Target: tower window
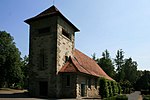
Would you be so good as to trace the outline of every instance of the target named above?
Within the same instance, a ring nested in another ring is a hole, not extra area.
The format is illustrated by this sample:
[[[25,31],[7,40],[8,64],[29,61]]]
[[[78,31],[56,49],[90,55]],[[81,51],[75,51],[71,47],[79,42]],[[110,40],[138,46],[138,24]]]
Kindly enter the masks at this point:
[[[40,70],[44,70],[45,68],[45,58],[44,49],[42,49],[40,50],[39,61],[39,68]]]
[[[63,28],[62,33],[65,37],[66,37],[70,39],[70,36],[68,32],[66,32]]]
[[[38,29],[38,33],[41,34],[47,33],[50,32],[50,27],[46,27],[44,28]]]

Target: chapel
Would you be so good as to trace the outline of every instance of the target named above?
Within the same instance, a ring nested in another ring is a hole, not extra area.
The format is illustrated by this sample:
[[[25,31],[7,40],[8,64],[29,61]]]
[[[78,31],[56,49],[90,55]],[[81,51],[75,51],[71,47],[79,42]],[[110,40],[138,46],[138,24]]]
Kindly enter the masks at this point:
[[[99,97],[99,86],[97,83],[99,78],[103,77],[109,80],[113,80],[112,78],[107,75],[95,61],[80,51],[75,48],[75,38],[76,32],[79,32],[79,29],[68,20],[55,6],[51,6],[51,7],[37,15],[36,16],[26,20],[24,21],[30,26],[29,31],[29,64],[30,68],[29,77],[29,93],[31,96],[38,97],[61,98],[72,98],[95,97]]]

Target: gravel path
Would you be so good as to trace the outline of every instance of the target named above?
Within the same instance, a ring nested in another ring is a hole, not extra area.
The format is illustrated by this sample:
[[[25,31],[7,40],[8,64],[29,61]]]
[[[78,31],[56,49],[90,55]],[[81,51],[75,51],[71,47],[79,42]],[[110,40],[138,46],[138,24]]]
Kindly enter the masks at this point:
[[[142,93],[140,91],[136,91],[130,94],[127,94],[128,98],[128,100],[142,100],[142,96],[140,94]]]

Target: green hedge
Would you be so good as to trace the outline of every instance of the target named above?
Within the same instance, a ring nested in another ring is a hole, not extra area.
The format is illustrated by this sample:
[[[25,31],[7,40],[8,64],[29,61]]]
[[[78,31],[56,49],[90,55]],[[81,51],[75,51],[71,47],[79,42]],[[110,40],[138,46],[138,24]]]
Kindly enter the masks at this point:
[[[100,78],[99,85],[100,83],[100,88],[99,93],[100,91],[99,95],[100,94],[102,98],[106,98],[109,97],[109,91],[108,84],[106,79],[102,78],[101,80]]]
[[[103,99],[104,98],[112,97],[118,94],[121,94],[121,87],[117,82],[104,79],[105,78],[100,78],[99,81],[99,87],[100,85],[99,91],[99,93]]]

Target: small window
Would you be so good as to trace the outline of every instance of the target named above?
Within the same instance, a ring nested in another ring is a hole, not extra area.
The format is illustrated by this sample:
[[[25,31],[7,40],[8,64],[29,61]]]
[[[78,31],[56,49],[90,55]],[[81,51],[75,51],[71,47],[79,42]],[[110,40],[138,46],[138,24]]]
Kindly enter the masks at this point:
[[[50,32],[50,27],[46,27],[44,28],[38,29],[38,33],[41,34],[47,33]]]
[[[69,33],[67,33],[63,28],[62,33],[65,37],[66,37],[70,39],[70,37]]]
[[[44,70],[45,68],[45,60],[44,49],[42,49],[40,50],[39,59],[39,69]]]
[[[69,57],[67,56],[65,56],[65,64],[69,59]]]
[[[70,86],[70,75],[67,75],[66,80],[67,78],[67,82],[66,86]]]
[[[91,88],[91,79],[88,79],[88,88]]]

